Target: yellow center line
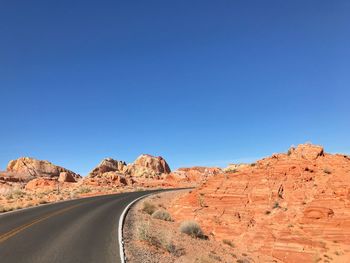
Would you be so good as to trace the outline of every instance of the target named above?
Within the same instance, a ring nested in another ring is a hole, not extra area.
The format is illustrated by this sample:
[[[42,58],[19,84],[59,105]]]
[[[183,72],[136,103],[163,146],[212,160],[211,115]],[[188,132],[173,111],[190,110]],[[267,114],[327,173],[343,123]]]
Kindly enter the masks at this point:
[[[11,230],[8,232],[1,235],[0,236],[0,243],[2,243],[8,239],[14,236],[20,232],[32,226],[49,218],[63,213],[72,209],[82,204],[77,204],[54,212],[52,213],[47,214],[40,218],[36,219],[33,221],[26,224],[20,226],[16,228]]]

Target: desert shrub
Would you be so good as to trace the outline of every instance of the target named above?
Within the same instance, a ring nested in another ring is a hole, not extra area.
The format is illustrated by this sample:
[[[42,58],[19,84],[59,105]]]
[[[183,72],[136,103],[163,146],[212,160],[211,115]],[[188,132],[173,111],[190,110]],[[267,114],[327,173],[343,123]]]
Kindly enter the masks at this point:
[[[272,212],[268,210],[264,212],[266,213],[264,214],[268,215]]]
[[[163,233],[158,233],[159,236],[155,236],[155,233],[150,232],[150,226],[146,224],[142,224],[138,229],[138,233],[139,239],[148,243],[148,244],[164,250],[177,257],[184,255],[185,251],[181,248],[177,248],[173,242],[167,238],[165,234]]]
[[[209,258],[210,258],[216,261],[221,261],[221,260],[220,256],[216,255],[216,254],[212,252],[210,253],[209,254]]]
[[[156,211],[152,214],[152,217],[158,219],[166,221],[172,221],[171,215],[166,210],[160,209]]]
[[[25,193],[26,192],[24,192],[19,189],[9,190],[5,195],[5,198],[8,200],[14,199],[18,199],[24,197]]]
[[[72,199],[76,198],[77,196],[77,195],[76,191],[73,191],[69,193],[69,198]]]
[[[169,242],[162,242],[162,245],[165,250],[171,254],[177,257],[183,256],[185,254],[185,250],[182,248],[177,248],[173,242],[171,241],[167,241]]]
[[[17,189],[15,190],[14,190],[12,194],[15,199],[23,197],[25,194],[26,193],[21,190]]]
[[[5,197],[8,201],[9,200],[13,199],[13,195],[10,193],[8,194],[6,194]]]
[[[223,241],[224,244],[231,246],[229,247],[234,247],[234,243],[233,245],[232,241],[225,239]]]
[[[88,187],[80,187],[77,192],[77,193],[82,194],[91,192],[91,189]]]
[[[147,242],[152,245],[157,247],[161,247],[161,242],[157,237],[153,236],[149,228],[149,225],[143,224],[138,228],[139,239]]]
[[[332,173],[330,169],[328,168],[324,168],[323,172],[326,174],[331,174]]]
[[[204,201],[204,195],[205,194],[201,193],[200,194],[198,197],[199,203],[201,207],[207,207]],[[226,178],[226,175],[225,176]]]
[[[18,204],[19,205],[16,205],[12,208],[15,210],[22,209],[23,207],[22,206]]]
[[[251,163],[250,165],[251,167],[255,167],[256,165],[256,163]]]
[[[274,209],[280,208],[280,206],[278,202],[276,201],[273,206],[273,210]]]
[[[184,233],[191,236],[191,237],[198,238],[204,238],[203,232],[200,227],[198,223],[194,221],[185,221],[181,223],[180,228],[180,232]]]
[[[152,215],[156,210],[156,206],[148,202],[144,202],[143,205],[142,211],[150,215]]]

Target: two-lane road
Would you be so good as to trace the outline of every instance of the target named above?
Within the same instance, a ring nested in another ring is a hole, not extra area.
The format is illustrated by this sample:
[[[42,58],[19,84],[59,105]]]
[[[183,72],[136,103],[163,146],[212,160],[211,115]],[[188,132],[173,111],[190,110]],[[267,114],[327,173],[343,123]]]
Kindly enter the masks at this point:
[[[94,197],[69,201],[22,210],[11,213],[0,215],[0,263],[77,263],[81,262],[88,263],[105,263],[120,262],[118,238],[118,225],[120,216],[127,205],[134,200],[144,195],[154,192],[155,191],[146,191],[142,192],[136,192]]]

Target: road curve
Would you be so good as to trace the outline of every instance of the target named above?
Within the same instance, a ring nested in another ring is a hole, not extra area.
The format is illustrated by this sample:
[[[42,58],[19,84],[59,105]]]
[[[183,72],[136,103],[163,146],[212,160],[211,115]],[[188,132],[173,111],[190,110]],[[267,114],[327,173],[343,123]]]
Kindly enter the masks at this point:
[[[18,211],[11,213],[0,215],[0,263],[77,263],[81,262],[88,263],[115,263],[120,261],[118,238],[118,225],[119,219],[123,211],[128,204],[137,198],[156,191],[143,191],[103,196],[93,197],[46,205]]]

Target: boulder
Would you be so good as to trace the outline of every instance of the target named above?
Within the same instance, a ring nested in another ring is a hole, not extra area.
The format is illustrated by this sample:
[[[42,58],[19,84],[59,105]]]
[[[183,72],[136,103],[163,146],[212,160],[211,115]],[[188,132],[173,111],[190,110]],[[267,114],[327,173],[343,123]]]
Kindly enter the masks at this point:
[[[147,154],[143,154],[136,159],[134,163],[130,164],[126,167],[125,173],[130,176],[137,178],[146,178],[159,179],[164,175],[169,174],[171,171],[168,164],[167,163],[164,158],[152,156]]]
[[[310,160],[314,160],[321,156],[324,156],[324,150],[322,146],[315,145],[309,144],[301,144],[296,147],[297,148],[291,147],[288,153],[292,158],[300,158]]]
[[[113,172],[117,171],[119,172],[123,172],[126,167],[126,163],[123,161],[113,160],[115,159],[110,158],[106,158],[101,161],[98,166],[93,169],[89,174],[88,176],[90,177],[94,177],[103,175],[105,173],[109,172]]]
[[[169,174],[171,171],[169,166],[165,160],[165,159],[160,156],[157,157],[146,154],[144,154],[140,156],[135,160],[134,164],[138,166],[147,168],[154,171],[155,173],[160,174]]]
[[[61,172],[58,178],[58,181],[61,182],[72,182],[72,183],[76,182],[76,180],[72,174],[70,173],[65,172]]]
[[[32,180],[31,180],[26,184],[25,189],[31,191],[42,191],[53,190],[57,188],[57,180],[50,178],[36,178]]]

